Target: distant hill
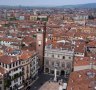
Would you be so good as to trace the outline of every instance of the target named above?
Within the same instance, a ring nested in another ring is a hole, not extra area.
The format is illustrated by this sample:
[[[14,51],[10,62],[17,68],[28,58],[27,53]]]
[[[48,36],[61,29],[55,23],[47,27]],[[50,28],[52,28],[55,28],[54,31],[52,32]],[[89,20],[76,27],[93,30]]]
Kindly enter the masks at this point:
[[[83,4],[71,5],[67,5],[61,6],[57,6],[57,8],[96,8],[96,3],[89,3],[87,4]]]
[[[22,6],[20,5],[16,6],[4,5],[0,5],[0,8],[96,8],[96,3],[89,3],[87,4],[81,4],[73,5],[69,5],[55,6]]]

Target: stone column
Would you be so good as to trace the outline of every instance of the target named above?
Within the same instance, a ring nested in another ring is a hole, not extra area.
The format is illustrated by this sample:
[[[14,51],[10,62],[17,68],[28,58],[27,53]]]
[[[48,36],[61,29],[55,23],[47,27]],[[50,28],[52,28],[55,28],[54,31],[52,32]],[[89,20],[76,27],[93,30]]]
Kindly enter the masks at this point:
[[[57,69],[55,67],[54,74],[54,81],[57,81]]]

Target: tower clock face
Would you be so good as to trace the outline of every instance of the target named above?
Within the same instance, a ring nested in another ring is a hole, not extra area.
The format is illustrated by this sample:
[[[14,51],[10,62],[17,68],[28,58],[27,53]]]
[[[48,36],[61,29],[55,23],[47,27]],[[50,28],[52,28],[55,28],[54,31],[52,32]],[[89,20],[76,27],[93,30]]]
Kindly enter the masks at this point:
[[[41,41],[38,41],[38,44],[41,45]]]

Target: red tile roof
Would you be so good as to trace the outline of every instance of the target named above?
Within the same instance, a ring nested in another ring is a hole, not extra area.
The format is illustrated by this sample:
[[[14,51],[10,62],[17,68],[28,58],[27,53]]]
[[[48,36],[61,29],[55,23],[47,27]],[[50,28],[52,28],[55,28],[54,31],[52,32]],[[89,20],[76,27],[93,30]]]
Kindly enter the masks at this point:
[[[4,55],[0,57],[0,62],[4,63],[5,64],[10,64],[17,61],[17,58],[14,56],[10,56]]]
[[[91,82],[95,82],[96,80],[95,76],[96,76],[96,70],[81,70],[81,71],[76,71],[71,73],[70,77],[69,76],[68,87],[67,87],[67,90],[93,90],[92,87],[90,88],[90,84],[91,84]],[[95,85],[96,85],[96,84]],[[92,86],[92,85],[91,85]],[[94,87],[93,87],[94,88]]]

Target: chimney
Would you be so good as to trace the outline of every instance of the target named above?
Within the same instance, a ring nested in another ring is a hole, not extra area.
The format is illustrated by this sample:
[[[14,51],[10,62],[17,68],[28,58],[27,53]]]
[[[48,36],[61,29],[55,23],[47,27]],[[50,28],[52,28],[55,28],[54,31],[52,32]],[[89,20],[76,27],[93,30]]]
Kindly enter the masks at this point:
[[[93,88],[96,90],[96,86]]]
[[[11,62],[12,64],[13,60],[11,57]]]
[[[19,56],[17,54],[16,58],[17,56],[17,60],[19,60]]]
[[[72,90],[73,90],[72,86],[71,89]]]
[[[79,78],[81,78],[81,76],[83,75],[79,74]]]
[[[73,84],[73,79],[72,82]]]
[[[83,60],[83,58],[80,58],[80,60]]]

